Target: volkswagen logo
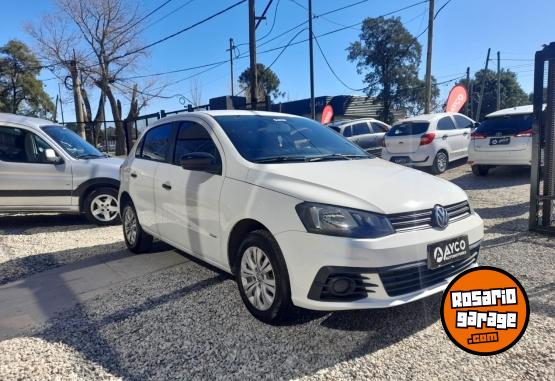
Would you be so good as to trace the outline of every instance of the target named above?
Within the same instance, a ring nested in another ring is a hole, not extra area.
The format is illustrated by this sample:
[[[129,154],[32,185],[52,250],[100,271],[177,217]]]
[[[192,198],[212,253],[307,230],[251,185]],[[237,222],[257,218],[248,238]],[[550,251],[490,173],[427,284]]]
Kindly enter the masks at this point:
[[[432,217],[433,226],[437,227],[441,229],[445,229],[448,226],[449,222],[449,214],[447,210],[443,207],[439,205],[437,205],[433,208]]]

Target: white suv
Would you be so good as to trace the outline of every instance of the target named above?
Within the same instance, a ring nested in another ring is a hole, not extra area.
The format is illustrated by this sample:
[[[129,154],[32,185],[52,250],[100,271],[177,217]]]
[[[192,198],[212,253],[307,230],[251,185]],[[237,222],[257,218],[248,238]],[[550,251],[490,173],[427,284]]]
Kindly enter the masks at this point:
[[[459,113],[438,113],[436,114],[426,114],[409,118],[395,123],[385,137],[382,152],[382,158],[399,164],[424,167],[431,167],[432,173],[439,174],[446,171],[450,162],[467,157],[471,131],[475,124],[473,120]]]
[[[486,176],[491,168],[502,165],[530,165],[532,153],[532,139],[533,105],[527,105],[501,110],[488,114],[485,119],[472,134],[469,150],[469,163],[472,167],[473,173],[478,176]]]
[[[390,163],[374,157],[328,128],[306,118],[276,113],[241,111],[211,111],[190,113],[164,118],[144,132],[121,168],[120,202],[125,240],[130,251],[141,252],[147,250],[155,237],[234,275],[246,307],[259,320],[271,322],[284,318],[292,305],[317,310],[339,310],[389,307],[413,301],[442,291],[453,277],[464,270],[475,266],[483,233],[483,221],[470,207],[465,193],[452,183],[415,170]]]

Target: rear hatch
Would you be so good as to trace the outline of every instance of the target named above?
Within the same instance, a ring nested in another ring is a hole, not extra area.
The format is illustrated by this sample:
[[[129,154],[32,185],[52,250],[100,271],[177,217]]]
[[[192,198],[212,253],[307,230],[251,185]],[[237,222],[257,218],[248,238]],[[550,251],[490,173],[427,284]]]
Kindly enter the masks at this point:
[[[429,126],[429,122],[419,121],[404,121],[406,122],[401,122],[395,125],[386,133],[384,141],[385,147],[389,153],[400,154],[412,153],[419,149],[421,138],[427,131]]]
[[[493,152],[500,151],[512,151],[525,150],[530,143],[533,115],[531,114],[508,115],[486,118],[472,134],[472,138],[474,145],[475,151],[489,151]]]

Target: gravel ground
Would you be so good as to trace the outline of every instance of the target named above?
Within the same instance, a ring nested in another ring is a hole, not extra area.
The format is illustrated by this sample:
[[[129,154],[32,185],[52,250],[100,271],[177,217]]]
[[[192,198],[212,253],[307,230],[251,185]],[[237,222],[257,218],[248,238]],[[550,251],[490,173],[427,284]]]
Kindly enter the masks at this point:
[[[445,336],[439,318],[439,296],[391,309],[332,313],[301,312],[287,325],[276,327],[263,324],[252,318],[243,306],[234,282],[225,274],[193,261],[138,279],[132,280],[62,314],[26,337],[0,342],[0,379],[56,379],[99,379],[111,376],[127,379],[305,379],[309,380],[418,379],[555,379],[555,350],[553,342],[555,327],[555,264],[555,239],[527,232],[528,170],[498,169],[486,178],[474,178],[466,165],[460,165],[442,176],[467,189],[472,205],[485,219],[486,231],[480,263],[507,269],[523,283],[531,303],[531,319],[526,333],[517,345],[503,354],[487,357],[473,356],[458,349]],[[118,228],[99,229],[84,225],[77,226],[85,242],[68,242],[69,230],[76,228],[62,216],[52,223],[18,216],[19,226],[2,229],[1,242],[9,242],[8,251],[11,258],[0,263],[0,275],[5,276],[3,264],[21,260],[31,249],[30,262],[43,255],[50,255],[62,261],[73,253],[81,256],[102,255],[122,248]],[[24,226],[34,226],[39,221],[44,225],[30,231]],[[46,230],[60,235],[52,239]],[[27,275],[25,268],[15,274]],[[48,266],[38,266],[36,271],[42,271]]]

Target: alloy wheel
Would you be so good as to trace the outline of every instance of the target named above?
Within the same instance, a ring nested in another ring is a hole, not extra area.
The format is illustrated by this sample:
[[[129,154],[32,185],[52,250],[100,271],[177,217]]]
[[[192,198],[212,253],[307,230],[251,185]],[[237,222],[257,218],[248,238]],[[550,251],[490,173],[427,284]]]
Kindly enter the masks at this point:
[[[118,201],[113,195],[102,194],[95,197],[92,201],[90,205],[92,215],[98,220],[104,222],[108,222],[112,221],[117,218],[118,214]]]
[[[250,246],[244,252],[241,261],[240,273],[242,285],[246,296],[252,306],[259,310],[264,311],[269,309],[272,305],[276,296],[276,287],[275,274],[269,258],[263,250],[254,246]]]
[[[126,238],[130,245],[135,245],[137,238],[138,230],[137,219],[135,213],[131,207],[126,207],[124,212],[123,221],[123,225]]]
[[[447,169],[448,161],[446,154],[442,152],[439,152],[437,155],[437,166],[440,172],[444,172]]]

